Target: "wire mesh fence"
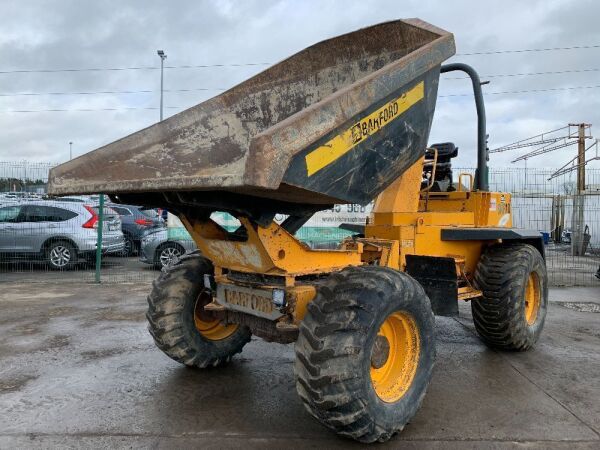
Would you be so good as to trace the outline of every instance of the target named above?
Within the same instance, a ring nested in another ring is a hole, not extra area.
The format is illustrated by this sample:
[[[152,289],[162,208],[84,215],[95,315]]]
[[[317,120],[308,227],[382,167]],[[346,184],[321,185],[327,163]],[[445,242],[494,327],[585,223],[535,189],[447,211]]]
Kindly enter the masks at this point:
[[[513,225],[518,228],[534,229],[543,233],[546,245],[547,266],[551,284],[571,286],[584,285],[596,285],[600,282],[595,276],[600,266],[600,169],[590,169],[586,170],[586,195],[580,195],[576,188],[576,172],[570,173],[551,179],[552,170],[528,169],[498,169],[490,172],[490,186],[492,190],[512,192]],[[580,237],[576,243],[575,237],[579,231]]]
[[[147,282],[156,278],[158,270],[179,256],[197,249],[194,242],[181,224],[161,211],[142,208],[138,206],[106,204],[105,208],[99,209],[99,196],[80,196],[52,199],[45,196],[49,163],[0,162],[0,280],[22,282],[94,282],[99,275],[101,282]],[[512,193],[513,225],[518,228],[534,229],[542,233],[545,240],[549,277],[551,285],[594,285],[600,283],[595,277],[600,263],[600,169],[587,169],[587,195],[580,196],[576,191],[576,174],[566,174],[549,180],[552,170],[510,168],[490,170],[490,190]],[[295,235],[313,248],[334,248],[353,232],[339,228],[340,223],[364,224],[372,206],[336,205],[331,209],[317,213]],[[214,218],[225,228],[236,228],[235,219],[222,215]],[[99,228],[103,234],[101,265],[95,264]],[[472,173],[474,169],[454,169],[455,173],[465,172]],[[575,234],[579,239],[574,246]]]

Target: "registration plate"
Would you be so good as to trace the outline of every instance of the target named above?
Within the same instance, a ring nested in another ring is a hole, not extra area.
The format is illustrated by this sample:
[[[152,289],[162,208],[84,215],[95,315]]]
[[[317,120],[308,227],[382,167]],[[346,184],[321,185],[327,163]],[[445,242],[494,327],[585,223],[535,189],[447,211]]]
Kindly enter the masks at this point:
[[[109,224],[108,226],[108,230],[111,231],[117,231],[119,228],[120,227],[116,224]]]
[[[256,316],[275,320],[283,315],[273,303],[273,290],[256,289],[227,284],[219,284],[217,287],[217,301],[228,309],[247,313]]]

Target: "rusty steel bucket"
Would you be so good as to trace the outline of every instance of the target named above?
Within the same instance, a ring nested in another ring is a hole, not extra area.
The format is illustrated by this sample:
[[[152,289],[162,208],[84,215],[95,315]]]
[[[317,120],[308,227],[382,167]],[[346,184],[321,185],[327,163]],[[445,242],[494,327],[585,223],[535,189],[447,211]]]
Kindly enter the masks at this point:
[[[390,184],[421,156],[426,146],[435,107],[441,63],[455,53],[453,35],[418,19],[409,19],[383,23],[320,42],[290,57],[223,93],[158,123],[52,169],[49,178],[49,193],[55,195],[105,193],[119,201],[158,206],[195,205],[215,210],[235,210],[244,207],[290,212],[307,205],[317,208],[336,203],[367,203]]]

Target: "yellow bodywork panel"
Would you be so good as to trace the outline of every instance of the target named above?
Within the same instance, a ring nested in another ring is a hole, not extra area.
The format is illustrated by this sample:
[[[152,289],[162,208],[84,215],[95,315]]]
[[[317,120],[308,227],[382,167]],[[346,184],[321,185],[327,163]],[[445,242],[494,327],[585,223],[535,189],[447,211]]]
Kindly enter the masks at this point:
[[[423,164],[424,156],[409,168],[409,169],[378,196],[375,202],[374,210],[380,213],[392,213],[413,212],[418,210],[419,204],[419,195],[423,171]]]
[[[493,192],[474,192],[454,191],[456,192],[434,193],[430,193],[425,198],[421,198],[419,205],[419,211],[432,212],[437,214],[448,212],[468,212],[472,214],[473,220],[470,226],[479,227],[495,227],[508,228],[512,227],[511,200],[511,195],[507,193]],[[458,224],[447,223],[450,226]]]
[[[451,258],[455,260],[458,285],[457,297],[463,301],[482,295],[471,283],[478,262],[485,247],[499,240],[442,240],[442,230],[454,228],[500,228],[512,226],[511,197],[505,193],[471,191],[459,184],[457,192],[431,192],[432,184],[423,182],[423,167],[426,162],[421,158],[378,197],[365,229],[365,238],[345,239],[338,250],[313,250],[275,222],[262,226],[244,217],[237,217],[246,233],[229,233],[210,219],[198,220],[180,218],[200,250],[215,265],[215,278],[218,284],[244,285],[244,281],[235,281],[228,278],[229,270],[254,274],[282,276],[281,286],[260,286],[264,289],[284,289],[287,303],[278,320],[289,320],[285,326],[297,326],[304,317],[309,303],[314,299],[320,278],[314,276],[338,271],[345,267],[366,264],[383,266],[398,270],[406,270],[406,256],[411,255]],[[306,157],[309,170],[316,171],[341,154],[335,143],[327,149],[317,149]],[[385,385],[377,373],[373,381],[379,386]],[[260,280],[250,287],[260,285]]]
[[[465,190],[459,185],[459,190],[452,192],[421,192],[421,183],[424,163],[422,159],[417,162],[381,194],[377,199],[365,230],[365,238],[370,239],[376,238],[397,241],[399,245],[399,269],[404,270],[406,266],[406,255],[415,255],[441,257],[450,257],[461,261],[467,276],[472,275],[479,260],[483,247],[495,241],[442,241],[441,230],[455,227],[464,228],[484,227],[499,228],[512,227],[511,202],[510,194],[493,192],[474,192]]]
[[[308,305],[314,298],[316,294],[316,290],[314,286],[308,285],[300,285],[287,290],[287,294],[291,296],[294,301],[289,303],[293,304],[293,310],[289,311],[292,315],[296,324],[300,323],[306,314]]]
[[[228,238],[228,233],[211,220],[198,221],[193,223],[181,216],[184,225],[195,241],[203,255],[212,261],[215,266],[243,272],[259,273],[277,275],[303,275],[335,271],[347,266],[361,264],[361,256],[357,251],[339,250],[312,250],[305,244],[299,241],[274,221],[266,227],[254,225],[246,218],[240,218],[240,222],[246,230],[247,240],[232,240]]]
[[[366,229],[366,240],[375,236],[382,239],[395,240],[399,243],[398,269],[404,270],[406,266],[406,255],[415,255],[460,258],[464,258],[467,271],[472,273],[479,258],[482,245],[481,241],[441,241],[441,230],[448,226],[416,225],[369,225]]]

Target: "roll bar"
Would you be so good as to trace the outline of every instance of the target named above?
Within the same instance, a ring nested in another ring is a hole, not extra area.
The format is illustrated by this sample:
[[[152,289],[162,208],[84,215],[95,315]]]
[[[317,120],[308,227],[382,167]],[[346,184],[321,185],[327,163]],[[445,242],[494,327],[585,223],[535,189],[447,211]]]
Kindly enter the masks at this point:
[[[456,71],[464,71],[470,78],[472,83],[478,119],[477,160],[477,167],[475,175],[475,189],[482,191],[489,191],[487,162],[489,158],[487,146],[486,121],[485,108],[480,79],[478,74],[474,68],[464,63],[452,63],[441,66],[441,73]]]

